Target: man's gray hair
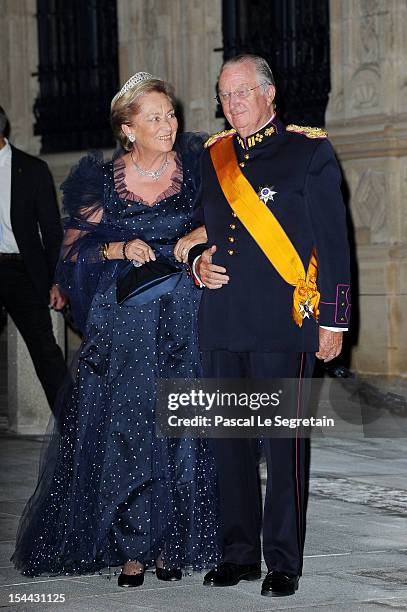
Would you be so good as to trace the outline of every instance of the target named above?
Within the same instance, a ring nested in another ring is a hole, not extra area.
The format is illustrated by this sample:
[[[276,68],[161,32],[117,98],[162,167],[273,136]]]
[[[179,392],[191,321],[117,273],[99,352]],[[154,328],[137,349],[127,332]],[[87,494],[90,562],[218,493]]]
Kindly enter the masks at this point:
[[[222,66],[220,72],[219,77],[226,66],[248,62],[252,62],[255,66],[258,81],[259,85],[264,83],[263,92],[266,87],[270,85],[275,86],[275,82],[273,74],[271,69],[267,61],[262,57],[257,55],[251,54],[240,54],[225,61]]]
[[[8,119],[6,114],[3,108],[0,105],[0,135],[4,135],[5,131],[6,131],[6,127],[8,123]]]

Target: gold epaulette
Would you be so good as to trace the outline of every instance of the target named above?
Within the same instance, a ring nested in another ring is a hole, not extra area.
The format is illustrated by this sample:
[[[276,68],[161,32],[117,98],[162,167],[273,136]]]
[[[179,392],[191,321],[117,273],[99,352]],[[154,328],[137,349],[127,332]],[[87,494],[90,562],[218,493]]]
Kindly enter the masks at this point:
[[[216,142],[226,136],[231,135],[236,133],[236,129],[228,129],[230,130],[219,131],[221,132],[216,133],[209,137],[207,141],[204,144],[204,148],[207,148],[211,146]]]
[[[328,136],[327,131],[321,128],[315,127],[301,126],[293,124],[289,124],[291,125],[286,126],[286,131],[288,131],[302,134],[309,138],[327,138]]]

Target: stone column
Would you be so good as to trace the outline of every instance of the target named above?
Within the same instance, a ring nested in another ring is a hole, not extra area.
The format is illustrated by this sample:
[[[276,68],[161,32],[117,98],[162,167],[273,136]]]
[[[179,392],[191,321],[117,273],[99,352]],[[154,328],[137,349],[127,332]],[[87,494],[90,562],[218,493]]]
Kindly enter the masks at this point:
[[[121,0],[118,5],[120,76],[122,83],[137,71],[148,71],[171,82],[182,105],[184,114],[184,126],[186,130],[212,132],[222,128],[223,121],[215,118],[216,105],[214,100],[216,79],[222,62],[222,53],[213,49],[222,47],[221,14],[221,2],[217,0],[170,0],[139,0],[135,2],[131,0]]]
[[[32,154],[37,154],[40,149],[40,139],[32,133],[35,120],[33,113],[33,105],[38,92],[38,80],[35,74],[38,68],[38,55],[36,9],[36,0],[2,0],[0,15],[0,58],[0,78],[1,104],[8,114],[12,130],[11,139],[16,146]]]
[[[331,0],[331,66],[332,88],[327,114],[327,128],[340,160],[350,192],[350,209],[355,230],[356,252],[359,271],[359,295],[354,295],[354,302],[359,301],[360,325],[358,341],[353,351],[353,368],[362,373],[393,375],[407,375],[407,93],[406,68],[407,50],[407,2],[398,0]]]

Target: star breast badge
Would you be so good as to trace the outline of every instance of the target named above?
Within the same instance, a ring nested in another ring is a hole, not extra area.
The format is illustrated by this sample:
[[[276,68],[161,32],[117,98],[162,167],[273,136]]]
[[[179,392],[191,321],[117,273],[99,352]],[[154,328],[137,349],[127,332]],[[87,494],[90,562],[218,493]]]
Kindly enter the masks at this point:
[[[278,193],[275,191],[273,191],[273,185],[272,187],[264,186],[266,187],[261,187],[258,193],[259,198],[266,204],[270,200],[274,202],[274,196]]]
[[[300,312],[303,318],[303,319],[308,318],[313,314],[313,307],[310,303],[308,299],[302,304],[300,304]]]

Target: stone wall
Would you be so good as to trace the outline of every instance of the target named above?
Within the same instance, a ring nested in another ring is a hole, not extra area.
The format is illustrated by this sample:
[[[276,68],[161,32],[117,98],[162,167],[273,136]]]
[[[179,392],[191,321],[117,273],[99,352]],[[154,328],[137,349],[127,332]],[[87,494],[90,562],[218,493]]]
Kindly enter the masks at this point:
[[[407,87],[406,72],[407,50],[407,2],[398,0],[331,0],[331,65],[332,87],[327,117],[328,130],[341,162],[350,193],[350,209],[354,225],[358,271],[358,295],[354,295],[354,302],[358,301],[360,325],[357,344],[353,350],[353,367],[360,372],[407,376]]]
[[[222,128],[223,121],[215,118],[215,84],[222,60],[222,53],[213,49],[222,47],[221,16],[221,0],[150,0],[119,0],[118,5],[120,75],[122,84],[137,71],[147,71],[171,82],[183,107],[184,115],[184,126],[186,130],[212,132]]]

